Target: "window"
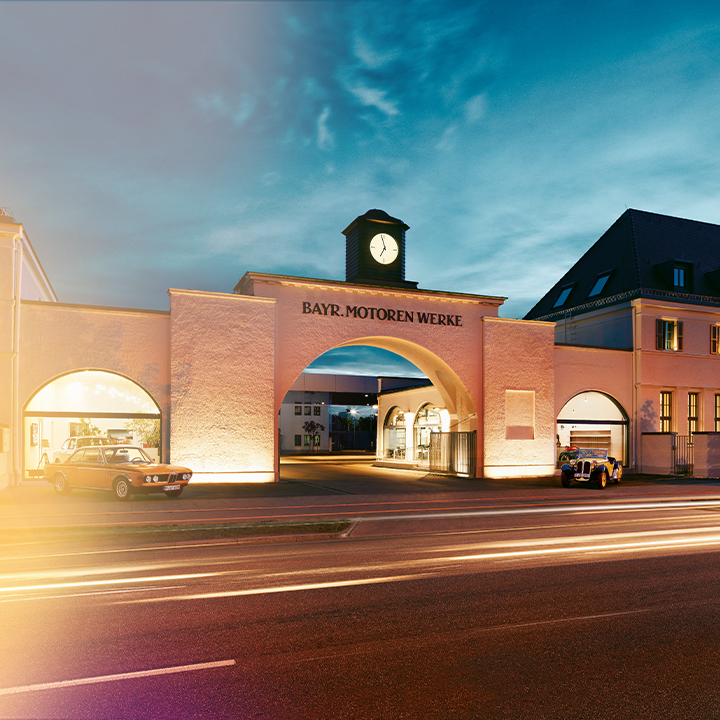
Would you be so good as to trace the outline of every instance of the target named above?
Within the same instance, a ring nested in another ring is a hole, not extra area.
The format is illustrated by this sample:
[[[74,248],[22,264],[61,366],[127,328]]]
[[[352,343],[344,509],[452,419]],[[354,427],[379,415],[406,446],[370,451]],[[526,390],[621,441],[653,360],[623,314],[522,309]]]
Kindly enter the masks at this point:
[[[685,268],[680,266],[675,266],[673,273],[673,283],[676,288],[684,288],[686,285],[686,277]]]
[[[688,392],[688,435],[691,436],[699,430],[698,423],[698,416],[699,394],[698,392]]]
[[[561,289],[560,293],[553,306],[553,308],[561,307],[565,304],[572,289],[574,285],[574,283]]]
[[[710,325],[710,354],[720,354],[720,325]]]
[[[294,437],[294,443],[295,447],[300,447],[301,445],[301,435],[297,434]]]
[[[660,350],[683,351],[683,321],[656,319],[656,349]]]
[[[304,415],[308,416],[311,415],[311,404],[310,406],[309,404],[304,406]]]
[[[313,415],[316,416],[320,416],[321,414],[321,408],[320,404],[315,404],[313,407]]]
[[[668,391],[661,391],[661,398],[660,429],[661,432],[671,432],[672,428],[672,392]]]
[[[588,296],[589,298],[599,296],[602,292],[612,272],[607,272],[598,276]]]
[[[714,423],[714,428],[715,432],[720,432],[720,394],[715,394],[715,400]]]
[[[308,435],[304,435],[304,445],[307,447],[311,446],[311,442],[312,436]]]
[[[300,404],[296,404],[294,408],[294,414],[297,415],[301,415],[302,413],[302,407]]]

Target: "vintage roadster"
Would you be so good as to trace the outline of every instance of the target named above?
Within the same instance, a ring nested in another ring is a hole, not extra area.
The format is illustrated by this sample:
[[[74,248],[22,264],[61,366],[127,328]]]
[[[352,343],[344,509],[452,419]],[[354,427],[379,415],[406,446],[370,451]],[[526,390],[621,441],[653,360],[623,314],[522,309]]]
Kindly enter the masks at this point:
[[[609,457],[605,449],[596,448],[594,449],[578,449],[577,457],[562,465],[561,472],[561,482],[564,487],[568,488],[573,480],[584,482],[596,482],[600,489],[604,489],[611,478],[615,483],[619,483],[622,473],[622,464],[613,457]]]

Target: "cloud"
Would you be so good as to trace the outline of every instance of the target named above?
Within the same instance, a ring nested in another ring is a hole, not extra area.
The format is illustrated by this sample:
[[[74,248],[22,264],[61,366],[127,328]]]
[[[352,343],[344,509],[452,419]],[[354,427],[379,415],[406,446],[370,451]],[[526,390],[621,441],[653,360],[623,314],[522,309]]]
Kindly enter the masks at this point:
[[[465,103],[464,109],[466,119],[470,124],[474,124],[483,119],[487,111],[487,105],[488,103],[486,94],[484,93],[470,98]]]
[[[367,86],[363,81],[355,81],[346,83],[345,87],[363,106],[375,108],[387,117],[393,117],[399,114],[397,103],[386,99],[387,91]]]
[[[317,122],[317,145],[320,150],[328,150],[332,148],[334,144],[334,139],[327,126],[327,122],[330,115],[330,108],[326,106],[320,115]]]

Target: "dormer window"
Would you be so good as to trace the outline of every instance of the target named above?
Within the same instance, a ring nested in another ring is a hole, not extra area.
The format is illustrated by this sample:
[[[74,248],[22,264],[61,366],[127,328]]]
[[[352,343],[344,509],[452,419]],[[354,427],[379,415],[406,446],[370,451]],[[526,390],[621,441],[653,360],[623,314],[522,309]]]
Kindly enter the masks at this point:
[[[553,308],[558,308],[564,306],[568,299],[570,293],[575,283],[562,288],[554,304],[553,303]]]
[[[598,276],[593,286],[588,295],[588,298],[596,297],[602,294],[603,291],[612,272],[613,271],[609,271],[598,275]]]

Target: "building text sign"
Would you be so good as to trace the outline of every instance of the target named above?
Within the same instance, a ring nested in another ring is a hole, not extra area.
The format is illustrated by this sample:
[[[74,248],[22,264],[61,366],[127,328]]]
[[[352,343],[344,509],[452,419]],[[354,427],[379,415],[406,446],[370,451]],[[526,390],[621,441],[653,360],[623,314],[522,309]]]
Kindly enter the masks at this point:
[[[417,311],[409,311],[400,309],[346,305],[344,311],[339,304],[314,303],[303,301],[303,314],[309,314],[326,316],[377,320],[393,322],[414,323],[445,326],[462,327],[462,316],[454,314],[433,313]]]

